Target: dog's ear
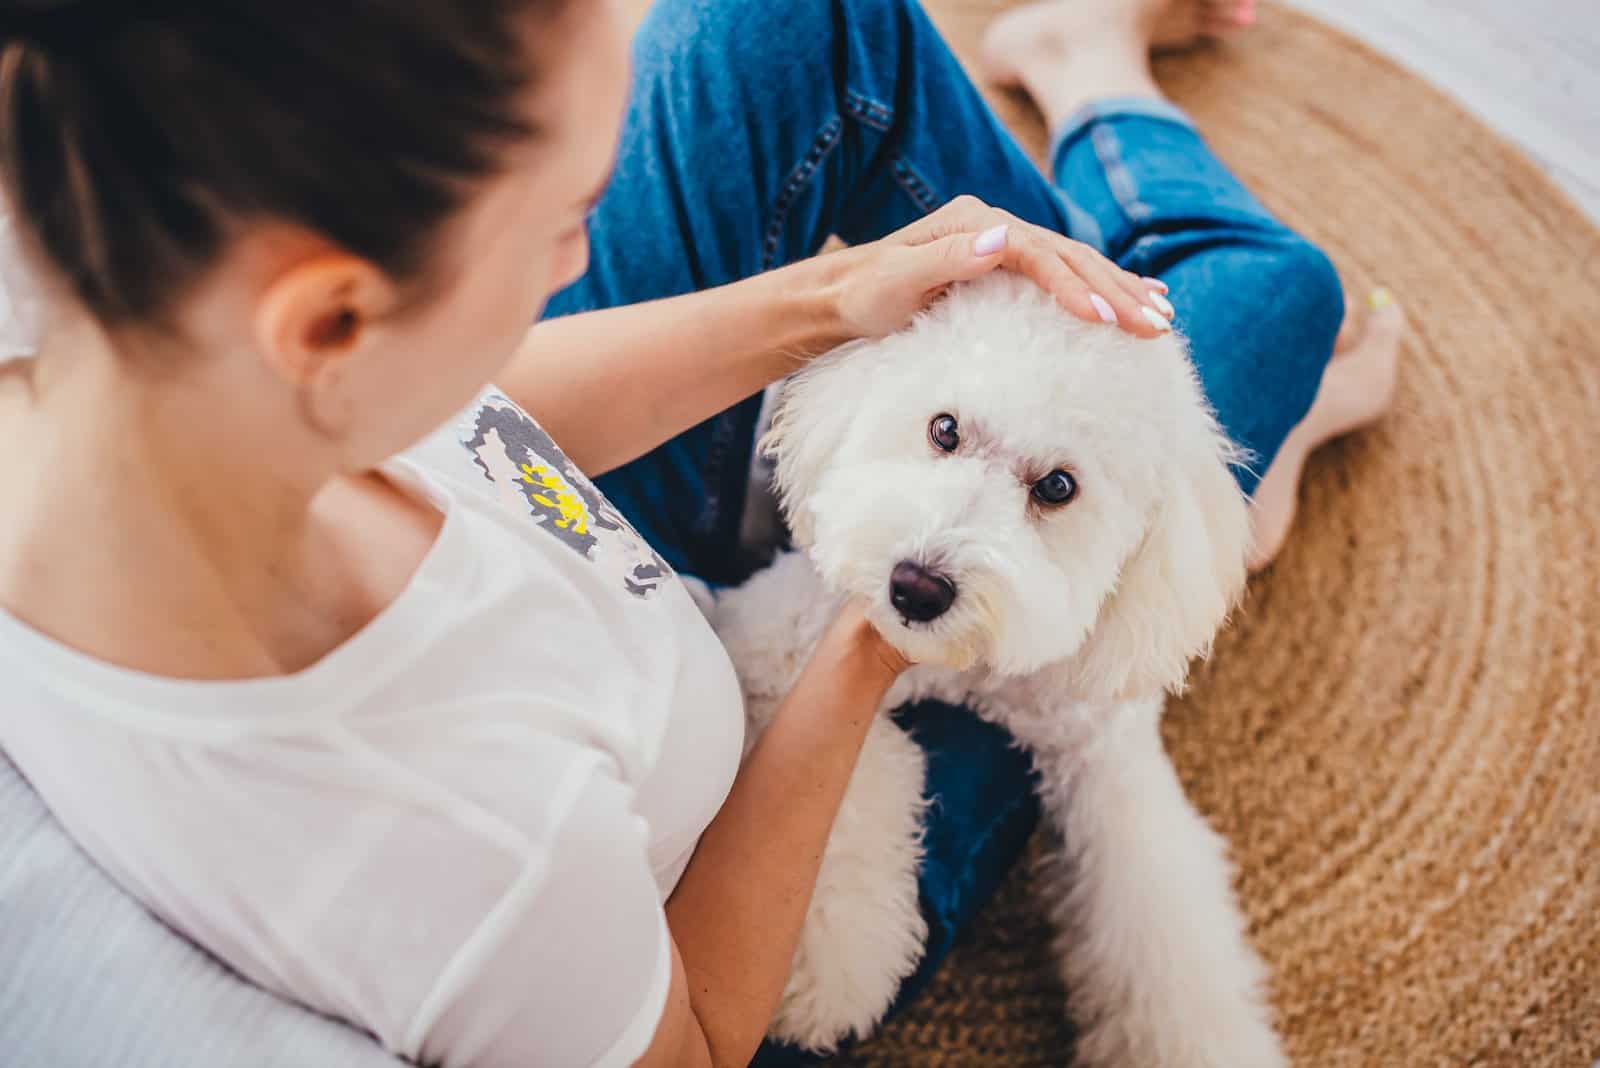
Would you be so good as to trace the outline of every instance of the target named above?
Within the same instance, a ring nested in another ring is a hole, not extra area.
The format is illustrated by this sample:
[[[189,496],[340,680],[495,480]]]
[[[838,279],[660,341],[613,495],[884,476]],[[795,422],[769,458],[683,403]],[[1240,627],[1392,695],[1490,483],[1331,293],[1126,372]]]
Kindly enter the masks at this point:
[[[806,502],[812,498],[818,482],[860,408],[860,373],[867,359],[850,360],[850,356],[868,343],[850,343],[816,359],[782,384],[770,429],[758,447],[775,462],[775,481],[783,512],[796,546],[805,547],[812,542],[813,522]]]
[[[1191,659],[1208,654],[1213,638],[1244,590],[1250,535],[1248,506],[1230,470],[1241,455],[1216,424],[1194,384],[1194,404],[1188,407],[1178,441],[1179,462],[1169,467],[1170,475],[1143,541],[1124,564],[1117,585],[1102,606],[1099,616],[1076,660],[1081,685],[1104,698],[1122,698],[1182,690]]]

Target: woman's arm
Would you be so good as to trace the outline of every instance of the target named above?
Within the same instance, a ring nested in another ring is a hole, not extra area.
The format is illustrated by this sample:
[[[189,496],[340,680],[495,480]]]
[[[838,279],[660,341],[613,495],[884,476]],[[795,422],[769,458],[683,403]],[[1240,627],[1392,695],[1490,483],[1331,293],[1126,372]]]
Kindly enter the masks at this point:
[[[1055,295],[1063,307],[1089,321],[1113,319],[1127,332],[1147,337],[1169,328],[1160,283],[1124,272],[1088,247],[965,196],[889,237],[698,293],[550,320],[535,326],[498,381],[513,400],[533,413],[580,468],[592,476],[623,464],[782,377],[806,359],[851,339],[893,333],[951,284],[1003,266],[1024,273]]]
[[[533,414],[580,469],[592,477],[622,465],[781,378],[805,360],[849,339],[830,300],[831,257],[824,256],[708,291],[548,320],[537,324],[497,383],[513,400]]]
[[[724,805],[703,836],[665,910],[678,957],[666,1011],[642,1066],[693,1065],[744,1066],[758,1049],[784,987],[832,825],[874,714],[906,662],[874,630],[857,607],[847,607],[829,628],[797,682],[745,762]]]

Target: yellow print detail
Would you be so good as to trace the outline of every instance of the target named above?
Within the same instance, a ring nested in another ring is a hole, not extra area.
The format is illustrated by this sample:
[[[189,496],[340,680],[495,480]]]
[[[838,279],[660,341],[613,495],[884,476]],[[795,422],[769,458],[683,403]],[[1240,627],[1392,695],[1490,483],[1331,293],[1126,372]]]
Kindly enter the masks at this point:
[[[556,510],[561,517],[554,523],[559,527],[570,530],[579,535],[587,534],[590,518],[587,506],[561,475],[545,465],[524,463],[521,467],[523,482],[549,493],[532,492],[529,497],[543,505]]]

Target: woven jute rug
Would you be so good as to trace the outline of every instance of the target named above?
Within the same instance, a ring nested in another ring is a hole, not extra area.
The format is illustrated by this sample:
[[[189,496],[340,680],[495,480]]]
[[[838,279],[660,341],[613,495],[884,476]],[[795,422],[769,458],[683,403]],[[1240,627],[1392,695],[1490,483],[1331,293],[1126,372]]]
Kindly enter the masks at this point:
[[[1334,256],[1354,300],[1381,282],[1411,315],[1395,413],[1378,428],[1320,453],[1307,471],[1298,524],[1277,565],[1254,581],[1244,611],[1168,718],[1166,737],[1189,794],[1232,843],[1252,939],[1270,965],[1278,1021],[1297,1066],[1589,1066],[1600,1057],[1600,417],[1600,232],[1523,157],[1422,81],[1336,31],[1282,8],[1268,7],[1251,33],[1162,63],[1157,74],[1218,150],[1264,201]],[[848,1060],[859,1067],[1057,1065],[1070,1057],[1070,1032],[1027,870],[1019,870],[950,959],[926,997]],[[965,58],[1002,0],[929,0],[929,9]],[[1042,147],[1040,121],[1020,100],[994,96],[996,107],[1031,148]]]

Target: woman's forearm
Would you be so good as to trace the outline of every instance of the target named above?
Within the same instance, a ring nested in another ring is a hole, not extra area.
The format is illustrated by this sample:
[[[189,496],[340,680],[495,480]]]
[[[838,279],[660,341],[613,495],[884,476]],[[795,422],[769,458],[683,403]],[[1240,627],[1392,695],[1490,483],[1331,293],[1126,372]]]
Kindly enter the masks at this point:
[[[693,1011],[717,1064],[745,1064],[756,1050],[773,1015],[786,980],[831,828],[872,719],[902,665],[865,620],[849,612],[831,629],[745,763],[724,806],[705,832],[687,869],[666,907],[669,925],[683,961]]]
[[[532,413],[582,470],[593,476],[623,464],[788,374],[802,361],[848,339],[833,296],[834,257],[824,256],[698,293],[558,318],[536,324],[498,382],[511,398]]]

